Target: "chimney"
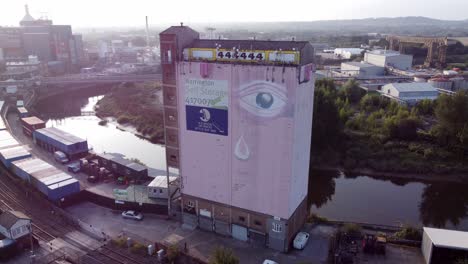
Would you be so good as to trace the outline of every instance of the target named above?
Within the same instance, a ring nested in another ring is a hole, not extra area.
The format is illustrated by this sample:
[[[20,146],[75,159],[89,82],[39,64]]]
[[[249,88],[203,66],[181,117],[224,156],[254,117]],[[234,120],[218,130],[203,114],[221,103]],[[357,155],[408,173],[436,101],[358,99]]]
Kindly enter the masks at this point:
[[[146,18],[146,43],[147,47],[150,47],[149,32],[148,17],[149,16],[144,17]]]

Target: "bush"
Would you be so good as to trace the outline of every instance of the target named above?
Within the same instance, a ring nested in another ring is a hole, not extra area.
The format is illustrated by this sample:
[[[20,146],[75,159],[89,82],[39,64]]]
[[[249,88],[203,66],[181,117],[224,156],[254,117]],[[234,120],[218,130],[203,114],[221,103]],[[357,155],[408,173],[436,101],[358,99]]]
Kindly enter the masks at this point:
[[[170,263],[174,263],[180,254],[180,253],[179,249],[177,245],[172,245],[168,247],[167,252],[167,256],[168,260]]]
[[[235,256],[231,249],[227,249],[223,247],[217,247],[210,258],[209,264],[237,264],[239,263],[239,259]]]
[[[327,223],[329,220],[325,217],[323,217],[313,213],[312,213],[308,216],[307,221],[307,222],[312,223]]]
[[[414,227],[410,226],[405,226],[400,231],[395,233],[395,237],[402,239],[408,240],[421,241],[422,239],[422,234],[420,230]]]
[[[342,228],[342,230],[343,232],[353,236],[360,236],[362,233],[362,228],[360,225],[352,223],[346,223]]]
[[[101,120],[97,123],[102,126],[103,126],[107,125],[108,121],[106,120]]]
[[[134,243],[132,247],[130,248],[130,252],[134,254],[146,255],[147,253],[147,247],[145,245],[138,243]]]
[[[126,239],[122,238],[118,238],[120,239],[115,239],[111,240],[111,244],[117,247],[123,248],[126,247],[126,243],[127,243]]]
[[[123,116],[119,116],[117,120],[118,123],[121,124],[126,124],[130,122],[131,118],[125,115],[121,115]]]

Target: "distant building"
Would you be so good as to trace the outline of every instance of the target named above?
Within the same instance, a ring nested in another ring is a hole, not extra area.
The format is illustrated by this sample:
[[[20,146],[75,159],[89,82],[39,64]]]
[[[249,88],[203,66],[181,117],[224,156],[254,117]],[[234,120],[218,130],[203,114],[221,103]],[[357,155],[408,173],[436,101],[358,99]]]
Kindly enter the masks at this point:
[[[161,61],[162,66],[167,164],[168,168],[180,172],[180,185],[183,227],[198,228],[241,240],[264,245],[280,251],[288,251],[296,234],[302,227],[308,214],[307,199],[314,85],[314,49],[308,41],[216,40],[199,39],[199,33],[188,27],[182,25],[171,27],[160,33]]]
[[[419,101],[425,99],[434,100],[438,98],[439,93],[437,89],[428,83],[392,83],[383,86],[381,91],[382,95],[386,96],[395,100],[409,104],[414,104]]]
[[[334,50],[334,54],[344,59],[350,59],[354,56],[359,56],[364,50],[365,49],[357,48],[337,48]]]
[[[391,67],[402,70],[407,70],[411,69],[412,65],[413,57],[412,55],[401,54],[395,51],[381,50],[374,50],[365,53],[364,57],[364,61],[371,64],[382,67]]]
[[[365,77],[381,76],[384,75],[384,67],[382,67],[374,65],[364,62],[345,62],[341,64],[341,73],[348,76]]]
[[[426,264],[439,264],[454,263],[460,259],[468,259],[468,232],[465,232],[453,230],[440,229],[424,227],[423,230],[423,236],[421,248],[424,258]]]

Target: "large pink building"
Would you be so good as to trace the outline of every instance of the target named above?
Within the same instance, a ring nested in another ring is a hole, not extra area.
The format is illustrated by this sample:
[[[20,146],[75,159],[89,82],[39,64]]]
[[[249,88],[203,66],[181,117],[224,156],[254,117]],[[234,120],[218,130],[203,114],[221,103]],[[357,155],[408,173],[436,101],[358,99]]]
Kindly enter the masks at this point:
[[[287,251],[294,236],[304,223],[307,215],[307,197],[314,89],[313,70],[313,48],[308,42],[294,41],[220,40],[199,39],[199,34],[186,26],[174,26],[160,33],[163,77],[167,155],[168,166],[179,170],[182,199],[182,219],[186,227],[205,229],[246,241],[261,243],[282,251]]]

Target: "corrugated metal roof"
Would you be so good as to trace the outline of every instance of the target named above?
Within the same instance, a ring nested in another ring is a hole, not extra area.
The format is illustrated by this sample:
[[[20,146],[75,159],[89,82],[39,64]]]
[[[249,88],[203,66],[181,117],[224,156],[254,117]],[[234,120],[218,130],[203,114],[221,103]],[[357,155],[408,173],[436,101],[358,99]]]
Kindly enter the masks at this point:
[[[290,51],[294,50],[299,51],[305,47],[310,42],[304,41],[280,41],[258,40],[220,40],[202,39],[198,39],[193,42],[188,48],[216,48],[216,45],[221,45],[221,48],[229,49],[234,48],[241,50],[275,50]]]
[[[10,139],[14,137],[7,131],[0,131],[0,142],[1,140]]]
[[[16,167],[26,172],[31,175],[32,174],[36,172],[52,168],[54,168],[52,165],[38,158],[32,158],[30,159],[15,161],[13,163]]]
[[[77,143],[85,142],[87,141],[71,134],[61,130],[54,127],[49,127],[51,128],[44,128],[36,130],[35,132],[43,135],[53,139],[66,145],[76,144]]]
[[[18,157],[31,155],[30,153],[25,147],[21,146],[15,146],[15,147],[3,149],[0,150],[0,155],[4,157],[6,159],[12,159]]]
[[[28,110],[24,107],[19,107],[17,108],[20,113],[28,113]]]
[[[383,89],[387,89],[388,87],[386,86],[391,86],[395,88],[397,91],[402,92],[437,92],[437,89],[430,84],[428,83],[392,83],[384,86]]]
[[[60,174],[62,171],[54,167],[50,167],[39,170],[29,174],[32,176],[32,177],[38,180],[49,177],[55,175]]]
[[[440,229],[424,227],[424,231],[429,237],[433,243],[437,247],[448,248],[464,250],[468,250],[468,232],[457,231],[453,230]]]
[[[60,173],[55,175],[54,175],[40,179],[40,180],[43,184],[47,186],[57,183],[65,181],[74,178],[69,175],[65,173]]]
[[[80,183],[75,179],[71,179],[58,183],[53,184],[48,186],[48,188],[52,190],[63,187],[64,186],[70,185],[72,184],[76,184],[77,182]]]
[[[167,188],[167,180],[166,176],[156,176],[148,185],[148,187],[154,187],[163,188]],[[169,181],[173,181],[173,180],[177,179],[177,177],[171,176],[169,177]]]
[[[342,64],[350,65],[362,68],[370,67],[374,67],[383,68],[383,67],[378,66],[364,62],[343,62]]]
[[[20,219],[25,219],[29,220],[31,219],[24,214],[24,213],[17,211],[5,211],[0,214],[0,225],[8,229],[12,226]]]
[[[45,123],[44,121],[35,116],[31,116],[33,117],[28,117],[22,118],[22,121],[30,125],[36,125]]]
[[[116,163],[123,166],[130,168],[136,171],[142,171],[147,169],[147,167],[124,158],[120,155],[111,153],[103,153],[101,154],[95,154],[98,156]]]
[[[20,144],[17,140],[13,138],[8,138],[10,139],[0,140],[0,149],[4,149],[13,147],[17,146],[21,145]]]

